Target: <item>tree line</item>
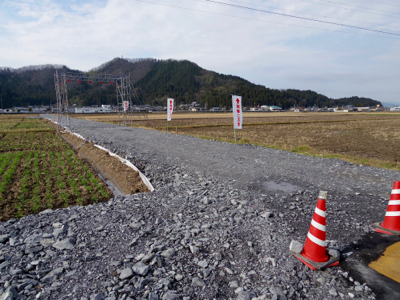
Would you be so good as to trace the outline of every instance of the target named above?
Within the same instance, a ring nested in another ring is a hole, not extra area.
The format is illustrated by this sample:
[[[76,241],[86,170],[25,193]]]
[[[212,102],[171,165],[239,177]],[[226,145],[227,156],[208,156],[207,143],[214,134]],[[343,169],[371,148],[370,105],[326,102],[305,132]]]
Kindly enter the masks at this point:
[[[265,105],[275,105],[286,109],[293,106],[304,107],[326,107],[350,105],[374,106],[381,103],[372,99],[355,97],[332,99],[311,90],[302,91],[293,89],[281,90],[267,88],[261,85],[257,85],[237,76],[225,75],[203,69],[194,63],[187,61],[146,59],[152,62],[151,68],[140,76],[134,76],[139,71],[135,67],[135,63],[140,63],[141,59],[134,60],[115,59],[96,68],[104,72],[115,70],[117,65],[120,70],[122,64],[126,64],[125,68],[133,78],[141,78],[134,83],[135,91],[141,103],[164,106],[168,97],[174,98],[177,104],[189,104],[196,100],[201,106],[231,108],[231,95],[234,94],[243,96],[243,105],[249,107]],[[40,105],[47,105],[55,102],[54,68],[50,66],[37,66],[16,71],[11,69],[4,68],[0,69],[0,96],[3,101],[3,108],[9,108],[15,106]],[[68,83],[68,97],[70,102],[81,106],[107,104],[116,104],[116,87],[108,84],[90,83],[82,81],[82,83],[72,82]],[[68,72],[73,71],[64,66],[56,66]]]

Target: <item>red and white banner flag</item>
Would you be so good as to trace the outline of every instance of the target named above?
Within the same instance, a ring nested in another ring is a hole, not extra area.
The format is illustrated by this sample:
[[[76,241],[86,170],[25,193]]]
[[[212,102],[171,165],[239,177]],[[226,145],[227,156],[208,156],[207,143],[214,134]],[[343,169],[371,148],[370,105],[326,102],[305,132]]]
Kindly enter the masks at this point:
[[[242,97],[240,96],[233,95],[232,98],[232,105],[234,120],[234,129],[242,129],[243,116],[242,113]]]
[[[123,101],[123,108],[124,112],[128,110],[129,106],[129,101]]]
[[[172,119],[172,115],[174,103],[174,99],[172,98],[168,98],[167,101],[167,121],[171,121]]]

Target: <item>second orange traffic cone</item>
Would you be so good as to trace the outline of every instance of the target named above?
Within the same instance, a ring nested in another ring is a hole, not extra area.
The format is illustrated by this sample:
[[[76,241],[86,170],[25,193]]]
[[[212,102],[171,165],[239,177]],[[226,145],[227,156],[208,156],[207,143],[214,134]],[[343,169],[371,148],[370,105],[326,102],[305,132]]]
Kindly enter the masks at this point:
[[[395,181],[393,187],[383,223],[376,223],[372,225],[378,233],[379,232],[394,235],[400,235],[400,181]]]
[[[303,249],[300,254],[292,253],[292,254],[310,268],[314,270],[339,265],[339,258],[330,258],[327,253],[326,248],[326,200],[327,192],[320,190],[317,204],[307,237]]]

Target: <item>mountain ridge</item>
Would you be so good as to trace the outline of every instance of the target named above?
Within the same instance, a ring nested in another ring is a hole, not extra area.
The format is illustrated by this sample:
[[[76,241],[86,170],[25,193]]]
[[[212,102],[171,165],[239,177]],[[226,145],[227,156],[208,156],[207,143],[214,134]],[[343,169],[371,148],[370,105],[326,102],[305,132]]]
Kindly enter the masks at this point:
[[[136,92],[142,103],[165,106],[167,97],[175,98],[177,104],[190,103],[196,101],[202,106],[206,105],[210,108],[215,106],[231,108],[231,94],[242,95],[244,106],[277,105],[286,109],[292,106],[313,107],[327,107],[347,105],[375,106],[382,103],[373,99],[355,96],[346,98],[333,99],[311,90],[299,90],[293,89],[281,90],[268,88],[262,85],[257,85],[238,76],[221,74],[202,68],[195,63],[185,60],[141,58],[135,59],[115,58],[92,69],[88,73],[126,74],[130,76]],[[78,70],[73,70],[64,65],[38,65],[14,69],[0,66],[0,96],[3,100],[4,108],[15,106],[39,105],[55,103],[54,71],[82,72]],[[68,93],[69,101],[78,105],[109,104],[116,104],[115,87],[107,85],[71,82],[68,86]]]

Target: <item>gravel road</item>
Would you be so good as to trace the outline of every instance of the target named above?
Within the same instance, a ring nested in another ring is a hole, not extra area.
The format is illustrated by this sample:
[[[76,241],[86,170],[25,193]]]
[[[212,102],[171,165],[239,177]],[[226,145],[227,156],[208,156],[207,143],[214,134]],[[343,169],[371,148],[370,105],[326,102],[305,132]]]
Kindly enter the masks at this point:
[[[383,219],[393,183],[398,177],[398,172],[366,167],[332,159],[325,159],[248,145],[235,145],[186,136],[75,119],[71,119],[71,130],[131,161],[149,178],[155,188],[151,193],[115,197],[108,202],[86,207],[74,207],[45,212],[0,224],[0,299],[206,299],[348,299],[352,298],[377,299],[386,297],[383,291],[377,294],[364,282],[358,282],[339,266],[322,271],[311,271],[287,252],[292,238],[304,243],[317,200],[319,190],[328,190],[327,211],[327,233],[328,247],[339,250],[345,249],[371,231],[371,224]],[[42,117],[56,120],[56,116],[46,115]]]

